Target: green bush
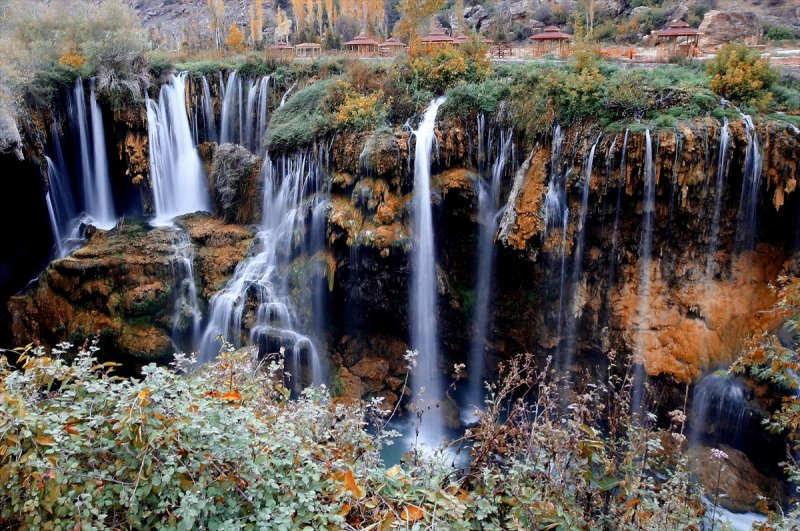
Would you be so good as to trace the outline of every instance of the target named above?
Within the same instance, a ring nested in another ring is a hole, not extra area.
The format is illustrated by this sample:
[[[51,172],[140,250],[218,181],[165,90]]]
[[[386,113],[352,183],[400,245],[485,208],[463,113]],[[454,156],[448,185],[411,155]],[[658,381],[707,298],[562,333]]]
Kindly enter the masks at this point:
[[[661,29],[666,25],[669,19],[670,10],[656,7],[654,8],[650,8],[643,12],[636,14],[635,18],[636,22],[644,27],[644,31],[648,33],[654,30]]]
[[[445,114],[451,114],[462,118],[466,118],[481,114],[493,114],[497,112],[500,102],[508,98],[510,94],[508,83],[494,78],[481,83],[460,83],[447,92],[447,100],[442,110]]]
[[[796,33],[793,28],[785,25],[776,25],[771,27],[767,30],[766,35],[769,40],[776,41],[790,40],[796,38]]]

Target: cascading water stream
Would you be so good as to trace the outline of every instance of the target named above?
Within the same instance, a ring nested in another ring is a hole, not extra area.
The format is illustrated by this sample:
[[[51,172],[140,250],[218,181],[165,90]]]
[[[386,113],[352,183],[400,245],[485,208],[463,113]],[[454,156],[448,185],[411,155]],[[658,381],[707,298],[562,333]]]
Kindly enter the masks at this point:
[[[240,81],[237,70],[229,74],[223,93],[222,91],[223,96],[221,108],[220,129],[220,144],[234,142],[237,129],[238,113],[234,115],[234,110],[237,103],[237,98],[240,94]]]
[[[173,314],[173,324],[172,339],[177,348],[184,344],[186,351],[195,351],[198,345],[202,317],[194,274],[194,247],[188,235],[183,231],[177,231],[173,243],[174,254],[172,260],[173,276],[175,283],[175,302]]]
[[[759,189],[761,184],[763,163],[761,148],[757,131],[750,116],[742,114],[742,119],[745,125],[747,139],[740,204],[737,220],[737,233],[736,238],[738,251],[750,250],[754,246],[757,228],[757,217],[759,198]]]
[[[245,323],[250,327],[250,341],[258,344],[263,353],[274,353],[282,346],[287,349],[296,385],[311,382],[318,385],[324,382],[324,367],[320,355],[311,338],[296,331],[297,320],[284,269],[295,256],[297,248],[303,249],[302,241],[297,240],[307,236],[307,218],[313,215],[315,202],[308,197],[324,198],[323,184],[324,180],[322,162],[328,159],[320,147],[320,153],[299,152],[292,155],[283,155],[274,161],[268,154],[264,164],[263,216],[253,255],[240,263],[225,287],[212,296],[209,305],[208,322],[201,341],[201,361],[207,361],[215,356],[219,348],[218,336],[222,335],[236,346],[241,345]],[[303,370],[311,376],[303,381]],[[244,317],[249,312],[247,324]]]
[[[204,170],[193,141],[187,113],[185,94],[186,73],[182,73],[173,77],[169,82],[161,87],[158,103],[146,97],[151,176],[157,224],[169,223],[175,216],[201,211],[210,211],[210,202],[207,183]]]
[[[650,299],[652,241],[653,224],[655,211],[655,178],[652,143],[650,131],[648,128],[645,133],[646,145],[644,172],[644,181],[642,239],[640,255],[639,296],[637,315],[638,321],[638,328],[636,334],[636,355],[633,361],[635,365],[632,404],[633,412],[640,415],[641,420],[643,413],[646,374],[644,365],[645,360],[647,333],[649,328],[648,319]]]
[[[489,184],[479,180],[478,214],[480,224],[478,240],[478,259],[475,307],[469,371],[470,377],[469,399],[471,405],[481,407],[483,399],[484,358],[489,326],[492,284],[494,273],[495,251],[494,241],[498,228],[501,186],[512,144],[513,131],[501,131],[497,157],[492,165]],[[479,120],[479,129],[483,129],[483,123]],[[479,147],[483,144],[479,141]]]
[[[219,128],[217,132],[213,103],[208,82],[203,77],[203,95],[200,101],[207,140],[238,144],[261,156],[265,154],[264,145],[265,133],[268,123],[271,86],[271,76],[266,76],[256,79],[248,79],[234,71],[229,74],[226,81],[221,78],[219,92],[221,96],[219,123]]]
[[[730,134],[728,120],[725,118],[720,133],[719,149],[715,185],[715,190],[714,207],[710,232],[706,268],[706,275],[714,274],[714,266],[716,263],[716,257],[721,220],[722,202],[724,191],[724,185],[728,170],[728,157]]]
[[[588,155],[584,162],[584,180],[582,184],[581,201],[581,208],[579,220],[579,225],[575,228],[578,232],[573,253],[572,268],[572,275],[570,281],[570,292],[571,302],[565,319],[567,324],[566,345],[566,350],[561,362],[563,370],[569,371],[573,359],[576,353],[576,342],[577,321],[575,317],[579,308],[578,293],[582,275],[583,259],[587,228],[586,224],[588,211],[588,203],[592,171],[596,149],[602,137],[600,133],[592,146]]]
[[[421,403],[423,414],[419,429],[423,444],[436,448],[444,438],[441,409],[437,406],[443,397],[439,368],[439,342],[436,306],[438,295],[436,269],[436,252],[433,230],[431,200],[431,158],[435,135],[435,125],[439,107],[445,102],[445,98],[438,98],[428,107],[418,128],[413,134],[416,138],[414,170],[414,230],[417,240],[413,256],[411,303],[412,324],[411,331],[411,346],[418,354],[417,366],[412,377],[414,399]]]
[[[87,204],[87,213],[94,221],[97,226],[104,229],[114,227],[116,220],[111,190],[102,113],[96,99],[94,83],[92,80],[90,94],[90,106],[92,127],[94,170],[93,182],[86,196]]]
[[[90,131],[86,108],[86,102],[82,78],[77,78],[74,88],[71,103],[71,116],[73,123],[77,124],[83,193],[83,203],[84,211],[89,218],[89,222],[102,229],[109,229],[115,225],[115,216],[110,184],[106,154],[106,148],[102,114],[96,99],[93,82],[90,93],[90,109],[91,127]]]
[[[202,78],[203,89],[201,102],[204,121],[204,126],[207,139],[213,142],[218,142],[218,137],[213,108],[213,102],[210,90],[210,86],[206,77],[204,75]]]
[[[63,154],[57,125],[54,120],[51,130],[51,153],[54,158],[45,157],[48,167],[48,188],[46,199],[55,245],[56,257],[60,258],[65,256],[75,249],[74,242],[77,238],[78,222],[77,223],[78,212],[67,167]]]
[[[753,411],[748,403],[746,386],[740,379],[732,376],[719,376],[715,374],[709,374],[701,379],[696,386],[693,395],[690,420],[691,431],[690,436],[693,443],[700,443],[705,439],[712,438],[707,442],[717,447],[721,442],[731,445],[737,442],[753,416]]]
[[[545,232],[553,227],[560,225],[567,206],[566,204],[565,191],[562,181],[562,147],[563,139],[560,125],[556,124],[553,131],[551,161],[551,170],[544,203],[545,221]]]

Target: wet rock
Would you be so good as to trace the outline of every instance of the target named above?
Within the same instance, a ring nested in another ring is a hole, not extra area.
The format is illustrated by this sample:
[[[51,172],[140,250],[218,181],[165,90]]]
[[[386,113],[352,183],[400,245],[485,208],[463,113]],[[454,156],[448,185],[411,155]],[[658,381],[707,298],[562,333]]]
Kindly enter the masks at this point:
[[[777,479],[771,478],[756,469],[743,452],[722,444],[719,449],[728,455],[727,459],[720,460],[712,457],[712,449],[704,446],[697,446],[690,449],[689,456],[691,469],[705,490],[706,495],[712,502],[716,499],[718,504],[733,512],[761,512],[763,504],[758,498],[765,497],[771,500],[781,500],[785,498],[782,485]]]

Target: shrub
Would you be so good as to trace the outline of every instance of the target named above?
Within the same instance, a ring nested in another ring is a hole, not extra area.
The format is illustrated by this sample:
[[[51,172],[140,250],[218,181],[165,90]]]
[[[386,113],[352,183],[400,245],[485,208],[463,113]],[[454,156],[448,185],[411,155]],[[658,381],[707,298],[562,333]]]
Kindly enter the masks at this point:
[[[353,86],[343,80],[331,84],[329,95],[329,104],[335,101],[334,108],[336,124],[341,127],[347,127],[363,129],[370,129],[382,123],[386,114],[385,107],[386,103],[383,91],[374,91],[367,94],[362,94],[356,91]]]
[[[63,76],[64,70],[70,72],[73,79],[79,73],[85,76],[96,76],[98,90],[117,94],[109,100],[140,99],[150,80],[145,52],[150,48],[136,13],[119,0],[110,0],[99,3],[83,0],[64,0],[59,2],[39,3],[34,7],[24,0],[13,0],[4,7],[5,19],[1,29],[4,41],[4,80],[15,92],[27,96],[30,102],[42,105],[48,103],[59,83],[70,76]]]
[[[704,3],[694,3],[688,6],[688,13],[686,19],[686,21],[691,27],[696,28],[701,24],[704,17],[707,12],[711,9],[710,6]]]
[[[749,105],[760,110],[765,110],[773,96],[769,91],[778,76],[776,72],[770,65],[768,60],[761,58],[758,52],[749,50],[745,45],[738,43],[728,43],[721,48],[716,58],[708,63],[707,70],[710,77],[710,88],[719,95],[738,103]]]
[[[794,30],[790,27],[785,25],[776,25],[771,27],[767,30],[766,35],[769,40],[776,41],[790,40],[796,38],[796,34]]]
[[[670,10],[659,8],[650,8],[638,14],[634,18],[636,23],[643,27],[644,32],[648,33],[654,30],[663,28],[666,24],[668,22]]]
[[[480,82],[488,78],[491,74],[491,64],[486,55],[486,47],[474,36],[470,40],[459,47],[437,47],[431,50],[427,50],[421,47],[412,48],[410,56],[406,58],[399,58],[395,65],[393,74],[411,86],[413,90],[421,89],[430,91],[436,94],[442,94],[448,89],[460,81]]]
[[[442,110],[445,113],[449,113],[462,118],[472,117],[478,114],[493,114],[497,112],[500,102],[510,96],[509,84],[503,80],[491,79],[480,83],[469,83],[463,82],[450,89],[447,94],[447,100]]]
[[[279,353],[260,360],[252,350],[234,351],[226,345],[216,361],[183,375],[195,360],[177,355],[172,369],[148,364],[139,378],[114,379],[113,364],[95,360],[96,347],[78,352],[73,362],[64,361],[74,350],[62,343],[48,356],[40,349],[22,351],[16,371],[0,356],[0,482],[0,526],[11,528],[74,528],[75,522],[95,528],[352,528],[401,526],[413,529],[589,528],[664,529],[699,528],[701,514],[698,489],[690,486],[682,445],[685,415],[675,411],[669,429],[656,430],[650,420],[630,416],[630,376],[617,376],[613,358],[609,380],[575,392],[574,403],[563,409],[561,388],[548,369],[537,371],[529,354],[504,365],[476,425],[462,441],[471,447],[471,461],[465,469],[455,471],[444,453],[412,451],[405,462],[385,469],[378,453],[397,434],[386,430],[386,415],[377,399],[362,405],[333,400],[325,389],[308,388],[292,400]]]

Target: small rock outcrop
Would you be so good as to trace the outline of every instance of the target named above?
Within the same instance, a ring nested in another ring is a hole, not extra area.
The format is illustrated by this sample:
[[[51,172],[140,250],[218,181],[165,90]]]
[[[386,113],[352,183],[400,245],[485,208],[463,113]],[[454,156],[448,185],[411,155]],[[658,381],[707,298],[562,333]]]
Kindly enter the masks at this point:
[[[99,339],[104,352],[113,352],[123,361],[135,364],[164,358],[172,353],[171,331],[176,284],[174,276],[175,228],[153,228],[143,222],[126,222],[109,231],[88,231],[91,235],[86,245],[69,256],[51,263],[31,290],[10,300],[9,308],[12,318],[12,333],[17,344],[39,341],[49,346],[66,340],[79,344],[90,337]],[[226,225],[219,220],[205,215],[191,215],[179,221],[199,250],[194,263],[199,293],[207,298],[216,291],[246,254],[252,239],[252,232],[240,226]]]
[[[713,50],[728,42],[744,42],[749,39],[758,39],[763,33],[763,27],[757,15],[751,12],[729,12],[713,10],[706,13],[699,29],[704,34],[700,37],[699,46],[705,51]]]
[[[260,214],[259,176],[261,169],[261,159],[245,148],[239,145],[226,143],[218,146],[214,152],[209,175],[209,182],[216,208],[227,223],[247,224],[256,222]]]

